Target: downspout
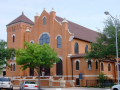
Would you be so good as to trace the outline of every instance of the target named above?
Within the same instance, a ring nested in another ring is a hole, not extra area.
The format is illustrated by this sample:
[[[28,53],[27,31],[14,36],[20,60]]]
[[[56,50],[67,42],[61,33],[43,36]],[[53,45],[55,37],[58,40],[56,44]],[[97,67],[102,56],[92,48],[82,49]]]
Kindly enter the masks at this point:
[[[116,81],[116,71],[115,66],[115,62],[114,60],[114,65],[115,77],[115,83]]]
[[[72,69],[72,81],[73,79],[73,61],[71,57]]]

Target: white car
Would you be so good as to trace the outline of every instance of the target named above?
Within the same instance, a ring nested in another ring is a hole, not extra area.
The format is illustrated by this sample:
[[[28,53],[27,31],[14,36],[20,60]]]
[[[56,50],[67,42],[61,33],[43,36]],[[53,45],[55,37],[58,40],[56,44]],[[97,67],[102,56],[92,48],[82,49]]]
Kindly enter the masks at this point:
[[[38,90],[38,85],[33,81],[24,81],[22,85],[21,83],[20,90]]]
[[[8,77],[0,77],[0,90],[13,90],[13,85],[11,81],[10,81]]]
[[[118,85],[116,85],[112,86],[112,90],[120,90],[120,84]]]

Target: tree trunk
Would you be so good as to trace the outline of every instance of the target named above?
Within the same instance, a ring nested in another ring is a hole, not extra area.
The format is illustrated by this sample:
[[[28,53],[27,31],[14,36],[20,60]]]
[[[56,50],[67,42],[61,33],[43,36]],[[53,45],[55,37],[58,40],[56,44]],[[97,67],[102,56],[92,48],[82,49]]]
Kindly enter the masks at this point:
[[[40,79],[40,71],[38,75],[39,86],[39,90],[41,90]]]

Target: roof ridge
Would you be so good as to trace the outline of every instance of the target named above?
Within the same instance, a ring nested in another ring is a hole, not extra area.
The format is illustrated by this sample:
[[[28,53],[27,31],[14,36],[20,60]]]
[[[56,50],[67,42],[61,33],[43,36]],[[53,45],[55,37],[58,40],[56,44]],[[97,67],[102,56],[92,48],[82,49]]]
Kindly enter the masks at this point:
[[[80,39],[83,40],[90,42],[96,42],[96,37],[98,37],[98,34],[99,32],[92,30],[83,26],[68,20],[67,19],[68,23],[68,28],[72,34],[73,32],[74,34],[74,38]],[[62,22],[63,18],[62,18],[58,16],[56,16],[56,18],[58,22]]]
[[[68,22],[69,23],[70,22],[82,27],[83,27],[92,31],[97,32],[97,31],[92,30],[81,25],[74,22],[70,21],[66,19]],[[58,17],[64,20],[62,17],[56,16]]]

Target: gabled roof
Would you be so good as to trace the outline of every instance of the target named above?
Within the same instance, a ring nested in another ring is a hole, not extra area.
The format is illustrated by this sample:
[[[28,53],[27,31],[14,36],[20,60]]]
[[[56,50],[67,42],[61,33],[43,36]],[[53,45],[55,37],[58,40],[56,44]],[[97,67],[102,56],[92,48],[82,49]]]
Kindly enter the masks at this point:
[[[98,37],[98,32],[91,30],[80,25],[79,25],[67,20],[68,22],[68,28],[71,33],[74,33],[74,38],[77,39],[78,39],[90,42],[96,42],[96,37]],[[56,19],[58,22],[62,22],[64,19],[57,16],[56,15]]]
[[[21,15],[17,18],[5,26],[8,26],[19,22],[23,22],[29,24],[34,25],[34,22],[32,21],[28,18],[22,13],[22,15]]]
[[[85,56],[86,54],[87,53],[83,53],[81,54],[77,54],[73,55],[70,57],[71,59],[76,58],[80,58]]]

